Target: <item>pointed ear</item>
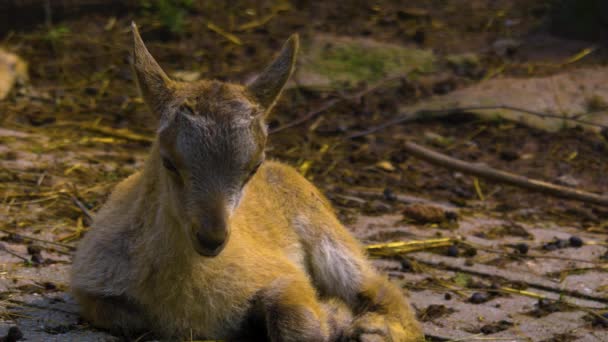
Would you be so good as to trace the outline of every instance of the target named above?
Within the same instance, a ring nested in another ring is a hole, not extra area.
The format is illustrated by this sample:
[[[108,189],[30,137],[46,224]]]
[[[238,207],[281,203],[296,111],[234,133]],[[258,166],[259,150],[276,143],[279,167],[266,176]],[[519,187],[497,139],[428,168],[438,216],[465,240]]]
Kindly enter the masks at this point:
[[[170,100],[172,94],[171,87],[171,81],[152,56],[147,49],[140,35],[136,24],[132,21],[133,47],[132,64],[134,75],[143,98],[152,111],[159,115],[161,114],[166,105]]]
[[[266,112],[270,111],[279,96],[287,81],[293,72],[295,64],[297,51],[299,46],[299,39],[297,34],[293,34],[286,42],[283,46],[279,54],[275,59],[258,77],[253,83],[248,86],[250,92],[260,104],[266,108]]]

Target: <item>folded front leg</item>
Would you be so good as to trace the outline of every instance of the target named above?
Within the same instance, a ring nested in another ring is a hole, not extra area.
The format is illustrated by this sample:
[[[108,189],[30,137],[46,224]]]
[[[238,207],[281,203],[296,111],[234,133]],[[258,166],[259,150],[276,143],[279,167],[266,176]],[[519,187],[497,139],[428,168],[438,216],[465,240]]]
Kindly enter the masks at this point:
[[[347,340],[364,342],[381,341],[410,342],[423,341],[423,335],[408,302],[403,296],[402,291],[392,284],[384,277],[372,274],[364,278],[358,296],[355,310],[358,315],[346,333]]]
[[[327,321],[327,315],[318,301],[314,290],[308,280],[302,277],[304,279],[276,279],[269,288],[265,289],[260,293],[259,302],[269,339],[274,342],[290,342],[303,341],[318,342],[328,341],[330,333]]]

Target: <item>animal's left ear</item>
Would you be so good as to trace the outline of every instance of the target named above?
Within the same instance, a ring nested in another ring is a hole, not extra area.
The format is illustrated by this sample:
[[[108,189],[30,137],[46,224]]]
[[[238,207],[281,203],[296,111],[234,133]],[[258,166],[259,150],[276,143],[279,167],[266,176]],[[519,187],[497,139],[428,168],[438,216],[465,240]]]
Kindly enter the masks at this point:
[[[253,83],[248,86],[248,89],[261,105],[266,109],[266,113],[268,113],[280,95],[286,83],[293,72],[295,66],[296,56],[299,45],[299,38],[297,34],[293,34],[286,42],[283,46],[279,54],[275,59],[257,78]]]

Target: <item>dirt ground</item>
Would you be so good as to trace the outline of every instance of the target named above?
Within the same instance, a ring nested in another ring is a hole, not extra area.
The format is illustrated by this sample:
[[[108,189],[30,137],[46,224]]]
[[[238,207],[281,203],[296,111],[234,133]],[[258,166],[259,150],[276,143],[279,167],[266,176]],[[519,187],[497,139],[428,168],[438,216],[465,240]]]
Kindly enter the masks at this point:
[[[98,210],[115,184],[141,167],[155,130],[155,118],[148,115],[132,81],[128,59],[130,20],[136,20],[152,53],[170,74],[186,78],[199,76],[241,82],[252,78],[292,32],[299,32],[305,42],[321,34],[358,38],[433,51],[438,57],[431,72],[420,73],[376,88],[353,100],[348,94],[370,88],[371,81],[345,84],[339,89],[289,88],[269,122],[272,133],[267,155],[289,163],[320,187],[337,208],[341,219],[366,244],[421,240],[427,242],[420,250],[374,258],[374,262],[408,292],[429,341],[608,341],[608,208],[551,197],[488,181],[428,164],[403,152],[403,142],[412,140],[454,157],[527,176],[601,194],[608,194],[608,130],[591,131],[575,127],[551,132],[500,119],[490,120],[466,113],[391,125],[377,132],[352,139],[348,136],[395,118],[398,108],[491,79],[509,77],[525,79],[608,65],[608,47],[597,41],[569,40],[551,35],[546,1],[411,0],[405,6],[399,1],[308,2],[304,1],[229,1],[222,5],[208,1],[163,10],[153,5],[130,7],[122,12],[80,13],[48,25],[20,27],[3,33],[2,46],[20,55],[29,65],[30,81],[0,103],[0,333],[4,341],[15,341],[19,331],[27,341],[108,341],[120,339],[93,329],[78,317],[78,308],[69,294],[67,277],[72,251],[90,224],[86,213]],[[453,64],[447,56],[473,53],[475,64]],[[329,108],[291,128],[290,123],[323,107]],[[607,98],[590,103],[590,109],[608,109]],[[580,52],[591,46],[594,52],[581,58]]]

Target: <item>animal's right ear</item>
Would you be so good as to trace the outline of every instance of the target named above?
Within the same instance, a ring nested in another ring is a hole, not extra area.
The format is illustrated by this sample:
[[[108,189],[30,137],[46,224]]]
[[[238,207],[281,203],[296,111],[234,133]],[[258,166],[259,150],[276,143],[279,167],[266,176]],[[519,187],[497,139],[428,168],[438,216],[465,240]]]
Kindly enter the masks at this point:
[[[132,22],[133,45],[132,64],[135,78],[143,98],[146,103],[155,114],[161,115],[171,99],[172,92],[171,87],[172,82],[149,52],[146,47],[140,35],[136,24]]]

